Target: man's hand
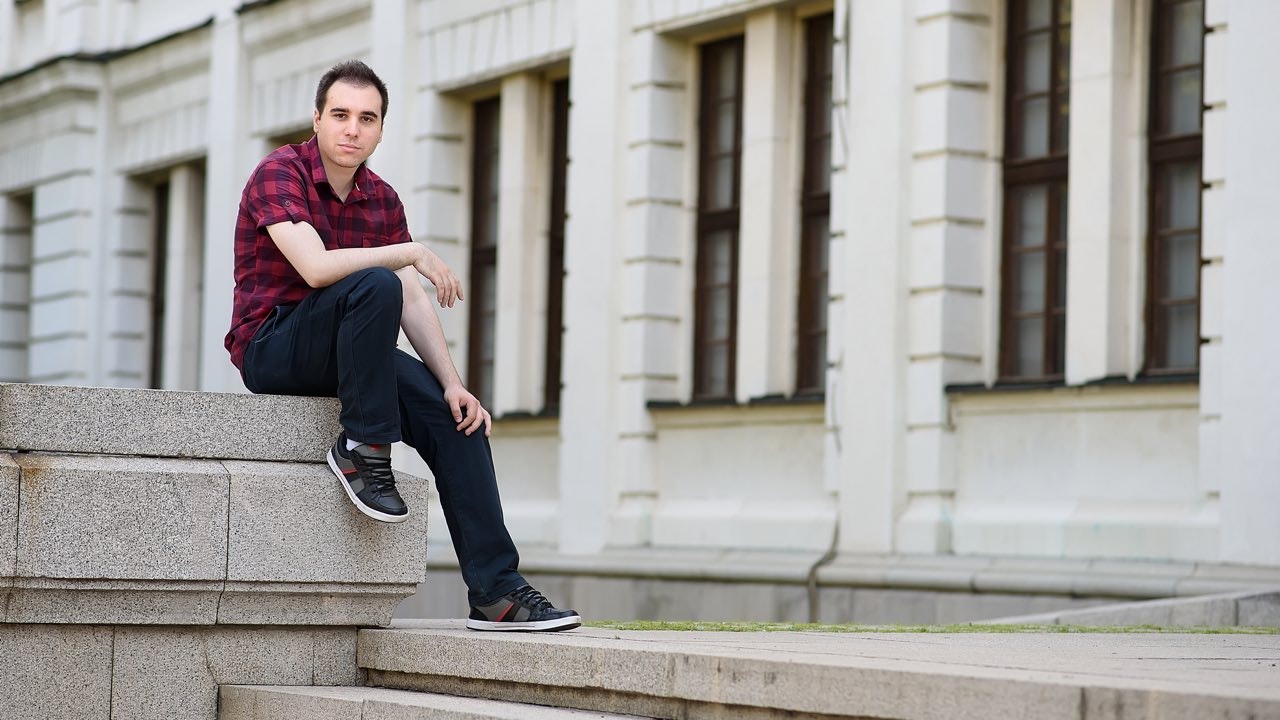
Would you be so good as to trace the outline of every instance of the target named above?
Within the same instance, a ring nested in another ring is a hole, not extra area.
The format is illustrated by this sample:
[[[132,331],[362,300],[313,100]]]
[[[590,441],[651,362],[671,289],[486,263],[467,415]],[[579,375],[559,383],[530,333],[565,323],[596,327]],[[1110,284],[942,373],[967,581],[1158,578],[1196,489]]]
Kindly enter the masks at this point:
[[[491,433],[491,417],[489,412],[483,408],[477,398],[465,389],[462,385],[458,384],[445,389],[444,397],[449,406],[455,420],[458,424],[456,429],[463,432],[469,436],[483,424],[485,437],[489,437]]]
[[[453,307],[456,301],[463,299],[461,282],[449,267],[436,255],[429,249],[419,244],[421,251],[420,258],[413,263],[415,270],[433,284],[437,291],[437,299],[441,307]]]

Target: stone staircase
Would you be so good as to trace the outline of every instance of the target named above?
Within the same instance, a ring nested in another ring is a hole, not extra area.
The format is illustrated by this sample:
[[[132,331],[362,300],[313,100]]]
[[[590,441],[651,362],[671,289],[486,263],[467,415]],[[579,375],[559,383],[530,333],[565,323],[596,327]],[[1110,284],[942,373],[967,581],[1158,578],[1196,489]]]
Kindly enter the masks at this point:
[[[215,719],[219,684],[359,685],[364,678],[356,663],[357,628],[386,626],[398,601],[412,594],[425,575],[427,482],[401,474],[398,484],[415,514],[396,527],[369,521],[353,509],[322,460],[338,430],[336,401],[327,399],[0,384],[0,716],[3,720],[94,718]]]
[[[591,627],[554,635],[484,634],[465,630],[461,621],[398,621],[393,628],[360,631],[357,662],[373,688],[222,687],[221,720],[274,720],[280,718],[331,720],[629,717],[755,720],[853,718],[894,718],[916,720],[1125,720],[1280,719],[1280,635],[1256,635],[715,632],[618,631]]]

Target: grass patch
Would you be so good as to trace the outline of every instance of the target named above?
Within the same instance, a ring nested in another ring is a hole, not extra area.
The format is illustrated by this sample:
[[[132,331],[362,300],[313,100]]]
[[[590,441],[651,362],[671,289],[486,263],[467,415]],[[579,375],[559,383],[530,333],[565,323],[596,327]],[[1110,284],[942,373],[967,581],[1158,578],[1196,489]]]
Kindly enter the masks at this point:
[[[877,625],[788,623],[677,621],[596,621],[583,624],[588,627],[616,630],[657,631],[772,632],[874,633],[1036,633],[1075,634],[1088,633],[1111,634],[1124,633],[1165,634],[1280,635],[1280,627],[1167,627],[1150,625],[1102,626],[1021,624]]]

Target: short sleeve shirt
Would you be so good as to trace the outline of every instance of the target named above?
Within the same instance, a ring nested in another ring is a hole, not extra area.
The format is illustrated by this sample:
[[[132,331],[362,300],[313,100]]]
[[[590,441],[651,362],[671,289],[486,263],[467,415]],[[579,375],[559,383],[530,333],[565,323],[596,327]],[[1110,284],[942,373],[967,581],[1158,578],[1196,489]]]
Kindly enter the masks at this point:
[[[244,187],[237,217],[234,242],[234,290],[232,323],[224,342],[234,365],[242,371],[245,349],[258,329],[276,306],[296,304],[314,291],[283,255],[265,228],[280,222],[307,222],[314,228],[327,249],[381,246],[411,241],[403,205],[392,187],[362,164],[354,175],[354,186],[343,203],[329,185],[315,136],[305,143],[280,147],[261,161]]]

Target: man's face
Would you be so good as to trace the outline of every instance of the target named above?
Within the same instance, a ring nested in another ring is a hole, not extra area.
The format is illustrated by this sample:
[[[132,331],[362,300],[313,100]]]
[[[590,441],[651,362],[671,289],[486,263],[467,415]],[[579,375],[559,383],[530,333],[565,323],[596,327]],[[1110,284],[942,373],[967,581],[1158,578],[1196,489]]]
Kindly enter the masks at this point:
[[[313,125],[322,157],[331,164],[344,168],[355,169],[369,157],[382,139],[383,120],[381,116],[381,96],[374,86],[358,87],[343,81],[337,81],[328,90],[323,112],[314,111]]]

